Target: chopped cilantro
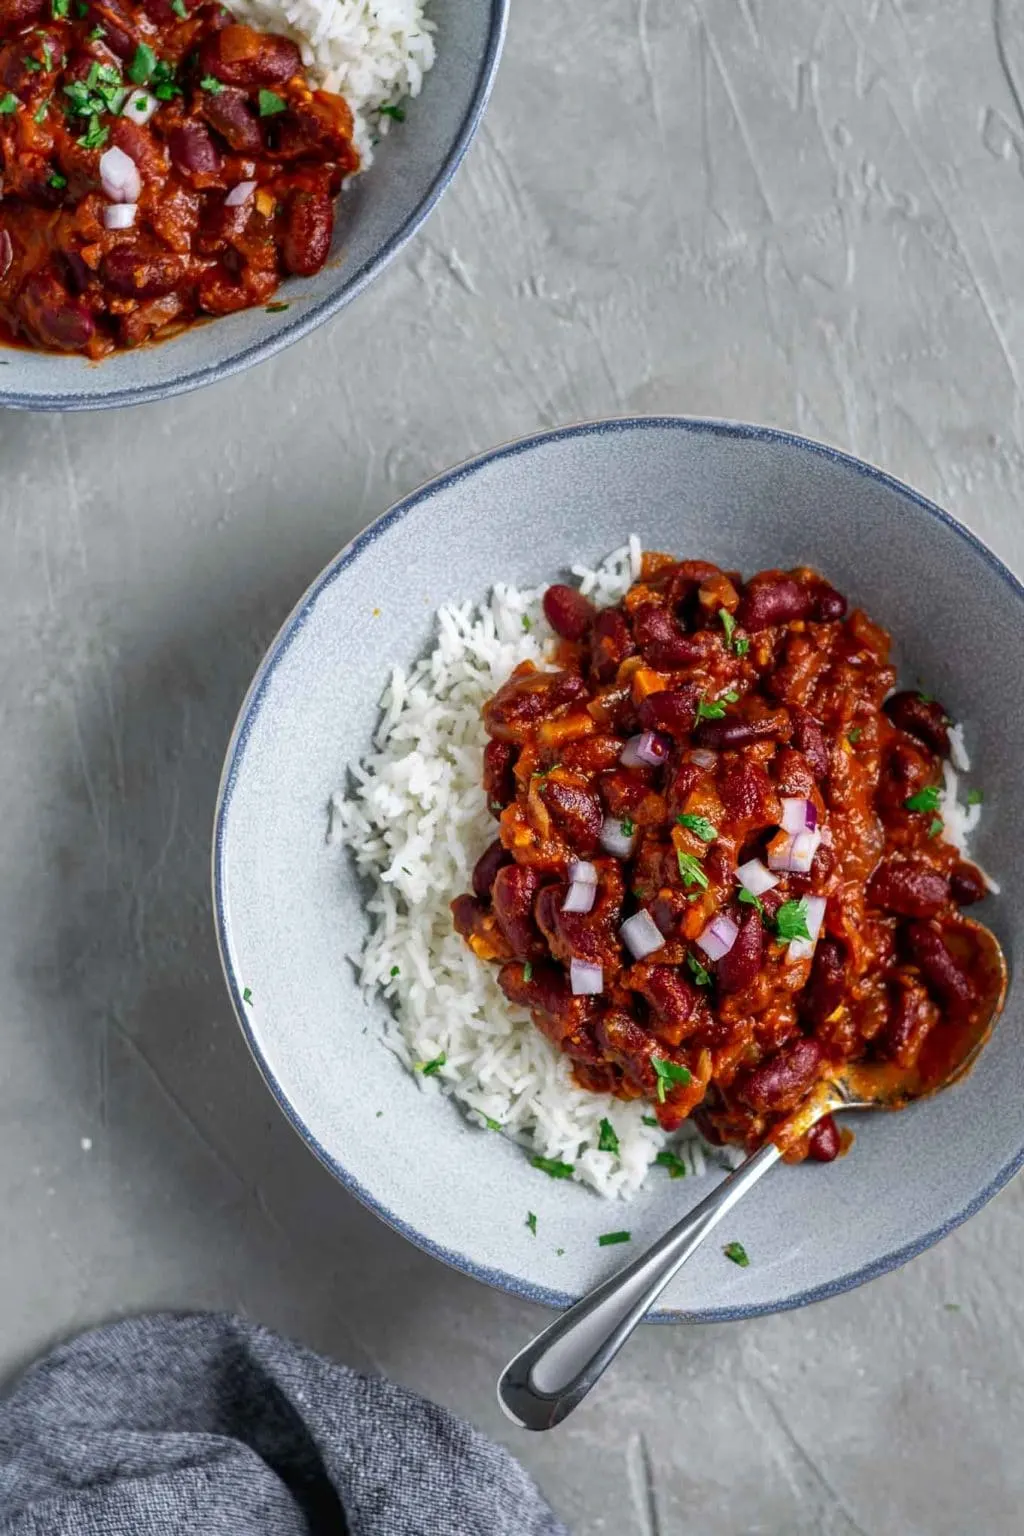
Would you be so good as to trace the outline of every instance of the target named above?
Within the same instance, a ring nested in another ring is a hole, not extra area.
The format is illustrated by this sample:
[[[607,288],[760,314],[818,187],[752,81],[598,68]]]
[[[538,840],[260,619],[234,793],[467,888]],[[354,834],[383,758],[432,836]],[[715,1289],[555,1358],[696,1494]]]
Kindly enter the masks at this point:
[[[693,953],[688,951],[686,958],[687,965],[693,974],[697,985],[703,987],[709,986],[711,981],[710,974]]]
[[[677,855],[677,862],[681,878],[686,885],[697,885],[703,889],[707,888],[709,883],[708,878],[699,861],[694,855],[679,851]]]
[[[524,982],[531,982],[533,975],[533,967],[532,962],[527,961],[523,967],[523,978]]]
[[[484,1116],[485,1122],[488,1129],[495,1132],[499,1132],[503,1129],[501,1123],[497,1120],[488,1116]]]
[[[623,837],[632,837],[635,833],[635,824],[628,816],[623,818],[620,825]]]
[[[129,79],[136,85],[143,86],[149,81],[158,63],[157,56],[153,49],[147,44],[141,43],[137,48],[128,66],[127,73]]]
[[[939,808],[939,791],[937,786],[931,785],[906,798],[904,802],[906,808],[916,812],[935,813]]]
[[[546,1158],[538,1155],[531,1158],[531,1165],[535,1168],[546,1173],[552,1178],[561,1179],[571,1178],[574,1172],[574,1165],[566,1163],[556,1159]]]
[[[944,1305],[944,1310],[951,1312],[959,1312],[961,1309],[960,1305],[956,1303],[946,1302]]]
[[[655,1162],[658,1166],[664,1167],[668,1170],[670,1178],[674,1179],[686,1176],[687,1172],[685,1163],[675,1153],[665,1148],[656,1155]]]
[[[89,34],[88,39],[91,42],[100,41],[106,34],[106,30],[101,24],[97,24]]]
[[[0,114],[5,115],[14,113],[20,104],[17,97],[9,91],[0,98]]]
[[[536,1214],[528,1211],[525,1223],[535,1237],[537,1233],[537,1218]]]
[[[80,19],[84,19],[88,13],[88,5],[87,0],[75,0],[75,10],[76,16]]]
[[[602,1247],[610,1246],[631,1242],[631,1233],[628,1231],[617,1231],[601,1234],[598,1238],[598,1245]]]
[[[750,645],[750,640],[746,636],[736,639],[734,648],[736,655],[742,658],[748,654]]]
[[[928,704],[934,702],[934,696],[931,695],[923,690],[918,690],[918,697],[921,702]]]
[[[741,1243],[734,1241],[726,1245],[723,1249],[724,1255],[739,1267],[749,1267],[750,1261],[745,1249]]]
[[[23,61],[25,68],[32,72],[40,72],[43,67],[40,61],[31,56],[25,56]]]
[[[764,908],[762,900],[756,895],[745,887],[741,887],[738,898],[741,904],[753,905],[760,915],[764,916]]]
[[[78,138],[77,143],[82,147],[88,149],[96,149],[101,147],[106,141],[109,135],[109,129],[99,123],[98,116],[94,114],[90,118],[89,127],[86,134]]]
[[[51,10],[53,19],[62,19],[68,17],[70,6],[70,0],[51,0]]]
[[[862,731],[862,727],[857,726],[851,727],[847,734],[847,739],[851,745],[856,745],[861,737]]]
[[[705,817],[686,813],[678,815],[676,819],[679,824],[683,826],[705,842],[713,842],[717,835],[717,830],[713,823]]]
[[[521,617],[521,626],[525,634],[532,629],[532,623],[528,615],[524,614]]]
[[[966,798],[966,802],[968,806],[977,805],[983,803],[983,792],[977,788],[971,788],[968,792]]]
[[[265,306],[265,312],[270,313],[280,313],[288,310],[290,306],[288,302],[276,301]]]
[[[390,969],[390,977],[397,977],[400,973],[400,968],[396,965]]]
[[[806,898],[787,901],[779,908],[775,919],[777,936],[783,941],[802,940],[810,940],[810,935],[807,925],[808,904]]]
[[[730,689],[718,699],[709,702],[702,698],[698,703],[696,717],[698,721],[702,719],[719,719],[724,716],[726,703],[734,703],[738,701],[739,696],[735,689]]]
[[[44,37],[42,44],[44,63],[47,70],[53,68],[54,57],[52,47],[48,38]]]
[[[658,1120],[653,1116],[644,1115],[642,1118],[642,1123],[649,1127],[658,1128],[659,1124]]]
[[[245,1004],[251,1004],[253,999],[251,990],[247,985],[243,991],[242,997]]]
[[[258,97],[259,113],[261,117],[273,116],[287,110],[287,105],[283,98],[274,92],[264,88],[259,90]]]
[[[602,1118],[600,1125],[600,1134],[598,1144],[598,1150],[618,1154],[620,1150],[620,1144],[619,1139],[610,1121],[606,1118]]]
[[[53,171],[48,178],[48,185],[55,190],[61,190],[67,187],[67,177],[57,171]]]
[[[556,1248],[556,1256],[564,1256],[565,1250],[564,1248]]]
[[[384,1113],[383,1111],[378,1110],[376,1113],[376,1118],[382,1118]]]
[[[39,105],[33,115],[33,119],[37,124],[41,124],[45,120],[50,102],[50,98],[45,98]]]
[[[220,94],[224,89],[224,85],[216,77],[209,75],[204,75],[200,81],[200,86],[202,90],[211,94]]]
[[[189,18],[189,13],[183,0],[171,0],[171,9],[180,19],[185,20]]]
[[[447,1056],[444,1051],[441,1054],[429,1061],[416,1063],[416,1068],[425,1076],[433,1076],[438,1074],[440,1070],[445,1064],[447,1060]]]
[[[720,618],[725,634],[727,647],[731,647],[736,626],[736,621],[732,614],[723,607],[718,610],[718,617]]]
[[[935,817],[929,825],[928,833],[929,837],[933,838],[937,836],[942,832],[944,825],[943,821],[941,817]]]
[[[400,123],[405,122],[405,111],[401,105],[394,104],[390,104],[379,107],[379,115],[388,117]]]
[[[692,1080],[692,1073],[683,1065],[652,1056],[650,1060],[657,1077],[657,1098],[660,1103],[664,1103],[666,1094],[666,1083],[684,1085],[688,1085]]]

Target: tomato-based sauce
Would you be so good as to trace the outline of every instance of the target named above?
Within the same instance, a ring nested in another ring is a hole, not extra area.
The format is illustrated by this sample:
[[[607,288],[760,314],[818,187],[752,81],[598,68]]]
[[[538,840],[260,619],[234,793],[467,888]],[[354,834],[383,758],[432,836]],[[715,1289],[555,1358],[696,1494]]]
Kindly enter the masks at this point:
[[[290,39],[239,25],[218,5],[191,0],[0,0],[0,337],[20,344],[96,357],[177,331],[194,320],[270,303],[285,275],[313,275],[327,260],[333,230],[335,197],[344,178],[359,167],[351,114],[342,97],[309,87],[296,45]]]
[[[951,723],[940,704],[918,692],[895,693],[889,635],[810,569],[764,571],[747,582],[712,565],[648,553],[640,578],[617,607],[597,610],[581,593],[556,585],[545,594],[545,613],[560,638],[551,671],[524,662],[485,706],[484,788],[500,834],[475,867],[472,891],[453,902],[454,923],[477,955],[498,965],[501,988],[571,1060],[580,1086],[628,1099],[647,1098],[662,1128],[672,1132],[691,1114],[709,1140],[755,1147],[774,1134],[791,1157],[834,1158],[844,1142],[831,1115],[797,1138],[784,1135],[793,1115],[840,1072],[907,1098],[938,1084],[988,1022],[999,990],[990,937],[960,912],[986,894],[985,877],[943,836],[940,791]]]

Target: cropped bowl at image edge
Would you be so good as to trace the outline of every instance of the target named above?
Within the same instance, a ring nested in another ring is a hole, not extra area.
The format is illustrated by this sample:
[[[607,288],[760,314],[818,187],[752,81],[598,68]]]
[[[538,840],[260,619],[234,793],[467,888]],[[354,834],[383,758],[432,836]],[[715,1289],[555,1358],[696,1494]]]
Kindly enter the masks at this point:
[[[380,1045],[388,1010],[364,1000],[346,959],[366,942],[365,895],[354,877],[325,856],[321,841],[325,799],[368,748],[389,663],[413,661],[429,638],[426,613],[443,602],[481,596],[503,578],[524,587],[546,584],[578,560],[591,564],[635,525],[647,547],[704,554],[727,569],[813,564],[902,641],[901,677],[927,682],[967,724],[968,745],[985,789],[986,816],[974,851],[995,877],[1003,877],[1023,832],[1012,799],[1012,766],[1023,728],[1019,716],[1006,723],[998,687],[1008,687],[1021,616],[1021,588],[987,551],[936,508],[878,472],[815,445],[766,430],[673,420],[600,423],[511,445],[427,487],[375,524],[320,579],[270,652],[245,708],[225,774],[215,854],[219,933],[233,992],[257,1059],[294,1122],[344,1182],[421,1245],[480,1276],[536,1298],[561,1304],[612,1266],[598,1241],[611,1227],[630,1228],[634,1253],[698,1197],[702,1187],[665,1177],[615,1212],[575,1186],[547,1179],[502,1139],[468,1126],[440,1096],[420,1096]],[[710,1252],[668,1294],[668,1316],[732,1316],[789,1306],[859,1281],[910,1256],[975,1208],[1013,1171],[1021,1152],[1010,1083],[1021,1087],[1020,1021],[1012,1006],[969,1081],[928,1105],[861,1124],[854,1155],[824,1170],[780,1169],[727,1238],[741,1240],[752,1261],[743,1271]],[[991,618],[985,639],[996,647],[981,685],[983,641],[961,617],[981,603]],[[1013,954],[1017,913],[1004,901],[984,915]],[[370,638],[379,664],[351,677],[345,657]],[[409,603],[401,572],[419,570],[423,606]],[[943,632],[957,644],[935,644],[935,608],[950,615]],[[559,507],[559,520],[535,518],[542,505]],[[893,575],[915,568],[914,584]],[[917,594],[927,573],[928,603]]]
[[[87,409],[140,403],[187,391],[228,376],[266,358],[306,334],[362,291],[417,230],[449,183],[479,124],[497,70],[507,18],[508,0],[426,0],[425,16],[433,30],[434,61],[424,76],[420,95],[389,105],[377,131],[373,128],[380,86],[352,59],[346,43],[337,54],[341,74],[331,75],[331,49],[322,43],[312,47],[303,41],[322,7],[318,0],[287,8],[295,28],[286,24],[280,0],[233,0],[235,15],[260,29],[290,33],[300,44],[304,68],[314,69],[313,81],[367,101],[366,128],[357,106],[356,142],[372,163],[345,186],[337,200],[333,243],[327,261],[314,276],[287,278],[270,303],[194,324],[166,340],[114,352],[97,364],[79,356],[0,345],[0,406],[39,410]],[[397,59],[383,62],[381,77],[391,74],[400,93],[406,67]],[[344,0],[346,16],[358,16],[361,0]],[[408,0],[387,0],[404,12],[413,12]],[[411,65],[408,76],[415,91],[417,70]],[[106,118],[93,121],[98,133]],[[119,97],[113,106],[126,111]]]

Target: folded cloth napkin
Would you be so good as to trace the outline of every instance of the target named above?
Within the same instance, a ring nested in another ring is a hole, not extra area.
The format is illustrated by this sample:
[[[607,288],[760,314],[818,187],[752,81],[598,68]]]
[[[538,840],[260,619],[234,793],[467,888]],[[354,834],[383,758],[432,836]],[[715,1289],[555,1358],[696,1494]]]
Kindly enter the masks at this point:
[[[447,1411],[382,1379],[367,1378],[237,1317],[225,1315],[157,1315],[126,1320],[81,1336],[33,1366],[0,1404],[0,1533],[4,1536],[478,1536],[567,1536],[524,1471],[508,1454]]]

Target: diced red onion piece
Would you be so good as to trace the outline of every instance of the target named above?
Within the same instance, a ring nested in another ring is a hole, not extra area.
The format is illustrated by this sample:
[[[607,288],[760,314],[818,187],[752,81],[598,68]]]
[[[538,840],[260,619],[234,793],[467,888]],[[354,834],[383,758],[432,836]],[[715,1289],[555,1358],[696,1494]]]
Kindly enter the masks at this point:
[[[599,995],[603,989],[603,967],[573,958],[570,963],[570,982],[572,994],[576,996]]]
[[[825,897],[818,896],[806,897],[807,905],[806,925],[810,936],[809,940],[799,939],[791,940],[787,949],[787,962],[791,963],[810,958],[813,954],[824,920],[827,902]]]
[[[726,914],[718,913],[710,922],[696,940],[697,944],[712,961],[718,961],[728,954],[737,939],[739,931],[737,924]]]
[[[257,185],[256,181],[249,180],[238,183],[227,193],[224,200],[225,206],[234,207],[243,205],[251,198],[256,189]]]
[[[606,817],[600,835],[600,841],[603,848],[612,855],[621,858],[628,858],[632,852],[635,840],[635,834],[629,836],[623,832],[620,818]]]
[[[644,909],[634,914],[621,925],[618,935],[635,959],[641,960],[664,946],[665,939],[650,914]]]
[[[805,831],[795,834],[783,832],[778,833],[768,846],[768,866],[774,871],[809,874],[821,838],[817,831]]]
[[[137,214],[137,203],[114,203],[107,205],[104,209],[104,226],[109,230],[121,230],[130,228],[134,226]]]
[[[140,88],[132,91],[122,110],[122,114],[140,126],[145,126],[158,108],[159,104],[158,98],[145,89]]]
[[[620,761],[625,767],[661,766],[668,757],[668,748],[662,738],[654,732],[648,731],[629,739],[620,755]]]
[[[807,830],[815,830],[817,826],[817,809],[812,800],[786,796],[782,801],[782,815],[781,826],[787,832],[794,835]]]
[[[739,866],[736,872],[737,879],[742,886],[756,896],[761,896],[779,883],[779,877],[771,872],[761,860],[754,858]]]
[[[579,882],[573,882],[570,886],[561,910],[565,913],[574,913],[583,914],[588,913],[592,910],[596,897],[597,887],[593,884]]]
[[[99,170],[102,187],[108,198],[114,203],[137,203],[142,187],[140,173],[134,161],[126,153],[116,146],[112,146],[104,152],[99,161]]]
[[[594,864],[586,861],[578,860],[570,860],[568,867],[568,876],[571,883],[595,885],[598,883],[598,873]]]

